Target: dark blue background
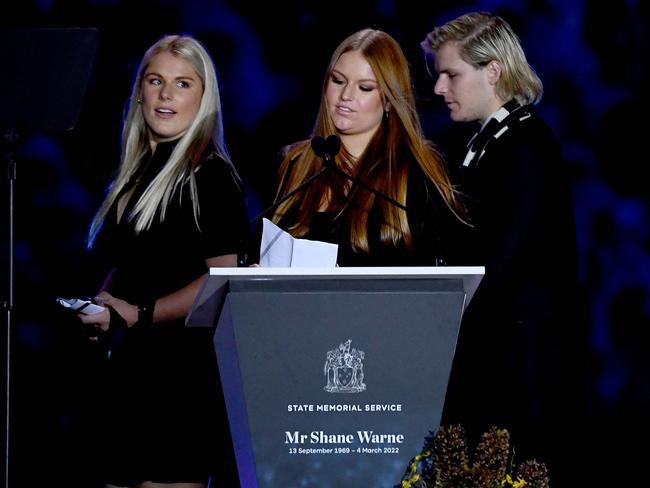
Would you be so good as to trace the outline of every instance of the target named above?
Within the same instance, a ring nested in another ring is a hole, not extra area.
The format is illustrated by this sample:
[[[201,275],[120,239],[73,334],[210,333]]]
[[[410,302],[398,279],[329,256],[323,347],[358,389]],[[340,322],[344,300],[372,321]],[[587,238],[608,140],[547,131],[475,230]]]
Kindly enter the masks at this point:
[[[400,42],[413,67],[420,110],[428,135],[443,148],[457,137],[444,105],[434,97],[424,69],[419,42],[433,26],[471,10],[491,10],[504,16],[520,35],[531,62],[545,83],[545,95],[539,109],[561,139],[572,179],[579,244],[582,318],[566,336],[583,341],[587,348],[576,352],[575,362],[585,366],[584,382],[574,392],[585,400],[590,433],[576,449],[576,470],[585,474],[585,486],[602,485],[608,476],[620,483],[642,477],[641,453],[630,444],[647,441],[650,400],[649,309],[650,275],[647,178],[648,116],[648,3],[639,1],[589,2],[575,0],[485,1],[474,2],[382,0],[262,2],[190,0],[129,2],[113,0],[79,1],[23,1],[0,8],[0,27],[98,27],[100,32],[99,46],[76,130],[59,134],[32,134],[19,149],[15,209],[16,219],[15,296],[12,386],[13,486],[37,486],[45,482],[70,486],[91,486],[84,474],[89,459],[75,432],[75,420],[81,412],[92,413],[92,404],[85,404],[85,393],[93,381],[93,355],[77,337],[78,329],[54,306],[54,296],[93,295],[106,269],[89,259],[83,247],[87,229],[118,160],[121,122],[135,70],[144,50],[165,33],[193,33],[209,47],[219,71],[227,144],[248,187],[251,216],[268,200],[274,187],[276,153],[283,145],[308,137],[318,107],[323,73],[333,49],[345,36],[363,27],[383,28]],[[7,190],[2,183],[1,298],[7,297]]]

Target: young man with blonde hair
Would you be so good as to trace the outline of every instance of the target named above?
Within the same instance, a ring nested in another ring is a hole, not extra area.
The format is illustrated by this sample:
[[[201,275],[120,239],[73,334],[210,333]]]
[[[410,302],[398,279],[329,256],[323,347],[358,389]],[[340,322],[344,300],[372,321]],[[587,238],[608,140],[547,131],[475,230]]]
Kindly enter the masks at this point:
[[[432,30],[421,44],[430,67],[437,75],[433,91],[444,99],[453,121],[478,123],[477,132],[469,142],[463,158],[450,162],[456,184],[464,200],[473,229],[457,243],[465,264],[486,266],[486,274],[463,318],[443,415],[443,424],[460,422],[476,437],[493,425],[510,429],[519,460],[534,457],[549,464],[552,474],[562,459],[560,440],[553,437],[575,412],[575,372],[568,364],[576,333],[575,307],[577,279],[575,237],[571,194],[564,170],[560,147],[550,128],[536,113],[533,107],[543,96],[542,82],[528,62],[518,37],[503,18],[487,13],[477,12],[464,15]]]

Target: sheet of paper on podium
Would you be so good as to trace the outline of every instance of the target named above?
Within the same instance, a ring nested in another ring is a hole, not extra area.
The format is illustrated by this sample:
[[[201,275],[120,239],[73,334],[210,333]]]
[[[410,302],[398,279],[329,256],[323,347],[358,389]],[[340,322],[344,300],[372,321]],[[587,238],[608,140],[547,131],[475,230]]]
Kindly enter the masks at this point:
[[[263,231],[260,252],[260,266],[265,267],[335,267],[338,249],[337,245],[326,242],[295,238],[264,217],[263,222]]]

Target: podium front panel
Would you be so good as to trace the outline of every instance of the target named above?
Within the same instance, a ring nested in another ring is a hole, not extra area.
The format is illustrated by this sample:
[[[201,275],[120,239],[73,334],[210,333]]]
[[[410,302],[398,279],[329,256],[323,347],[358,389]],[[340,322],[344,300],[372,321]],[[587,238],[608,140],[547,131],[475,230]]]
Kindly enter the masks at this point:
[[[340,280],[231,280],[215,333],[215,344],[242,487],[392,487],[398,484],[411,458],[421,451],[425,436],[439,424],[465,296],[461,279],[422,279],[412,280],[395,278],[391,280],[354,279]]]

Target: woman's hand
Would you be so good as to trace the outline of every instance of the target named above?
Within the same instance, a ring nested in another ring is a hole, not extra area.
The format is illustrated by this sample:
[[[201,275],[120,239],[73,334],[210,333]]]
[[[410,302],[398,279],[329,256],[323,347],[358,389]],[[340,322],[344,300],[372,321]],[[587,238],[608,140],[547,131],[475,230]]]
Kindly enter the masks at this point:
[[[106,307],[103,311],[92,314],[85,314],[81,313],[77,315],[82,323],[87,326],[87,334],[89,339],[94,342],[98,341],[101,333],[108,331],[110,322],[110,312]]]
[[[102,291],[94,298],[94,302],[105,307],[110,306],[126,321],[128,328],[137,322],[138,318],[138,310],[136,305],[132,305],[125,301],[114,297],[108,292]],[[106,307],[104,311],[94,314],[78,314],[80,321],[89,326],[90,330],[89,336],[91,341],[97,341],[101,332],[107,332],[110,327],[110,311]]]
[[[114,297],[110,293],[103,291],[96,296],[94,300],[97,304],[112,307],[126,322],[128,327],[133,326],[138,320],[138,307],[129,303],[124,300]]]

